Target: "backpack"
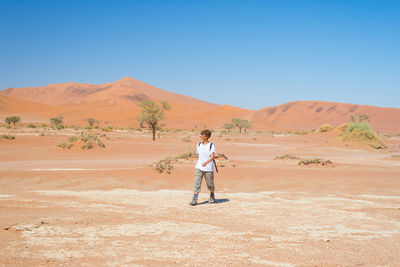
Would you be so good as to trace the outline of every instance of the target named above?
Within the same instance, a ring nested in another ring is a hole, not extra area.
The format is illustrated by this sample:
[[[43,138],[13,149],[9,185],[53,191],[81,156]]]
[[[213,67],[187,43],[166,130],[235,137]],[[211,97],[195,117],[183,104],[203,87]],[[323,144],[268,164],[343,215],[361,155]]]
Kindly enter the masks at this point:
[[[217,165],[214,158],[213,157],[213,161],[215,168],[215,169],[218,174],[218,170]],[[211,149],[213,145],[213,143],[210,143],[209,152],[211,152]],[[198,148],[200,146],[201,142],[199,142],[197,146]],[[215,158],[215,155],[214,156]]]

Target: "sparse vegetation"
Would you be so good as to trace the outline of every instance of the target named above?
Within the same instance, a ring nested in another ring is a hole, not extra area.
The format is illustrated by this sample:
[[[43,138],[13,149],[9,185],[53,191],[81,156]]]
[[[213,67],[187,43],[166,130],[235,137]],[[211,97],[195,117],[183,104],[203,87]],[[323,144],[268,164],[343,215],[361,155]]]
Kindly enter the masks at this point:
[[[322,133],[323,132],[328,132],[334,129],[332,125],[328,124],[324,124],[320,126],[318,130],[318,132]]]
[[[223,127],[229,134],[235,127],[236,126],[232,123],[225,123],[223,126]]]
[[[344,132],[348,130],[349,126],[349,123],[344,123],[340,125],[336,128],[336,129],[340,131],[340,132]]]
[[[400,158],[400,154],[394,154],[390,156],[393,158]]]
[[[352,123],[356,123],[357,122],[362,123],[364,121],[368,121],[369,119],[369,115],[367,114],[359,114],[358,117],[358,121],[354,115],[352,115],[350,116],[350,120]]]
[[[76,142],[80,139],[79,138],[78,136],[72,136],[68,138],[68,141],[72,143]]]
[[[376,149],[381,149],[386,148],[386,146],[381,140],[377,134],[372,130],[369,124],[360,122],[354,122],[356,123],[351,123],[348,127],[347,131],[343,132],[341,135],[343,141],[346,142],[352,142],[367,145]]]
[[[68,140],[69,143],[62,143],[57,145],[57,147],[60,147],[64,149],[66,148],[70,149],[77,142],[81,142],[81,149],[85,150],[86,149],[88,150],[94,148],[95,146],[103,148],[105,148],[105,147],[104,143],[100,140],[100,137],[104,137],[104,134],[103,136],[99,134],[90,132],[82,132],[78,135],[69,137]]]
[[[197,156],[196,151],[194,150],[189,150],[188,152],[178,155],[175,157],[173,158],[176,160],[181,159],[196,158]]]
[[[165,101],[160,104],[162,105],[159,105],[152,101],[144,101],[139,104],[139,107],[141,107],[141,111],[137,118],[139,122],[146,123],[148,126],[152,131],[153,136],[152,137],[154,142],[156,140],[155,135],[157,130],[161,126],[160,122],[164,120],[166,116],[165,111],[170,110],[171,106],[166,102]]]
[[[166,173],[170,174],[172,171],[173,167],[172,163],[180,163],[178,164],[186,163],[197,160],[197,155],[195,150],[190,150],[184,153],[178,155],[174,157],[169,156],[164,159],[151,163],[150,166],[153,170],[155,170],[160,173],[166,172]],[[215,156],[215,158],[220,160],[222,161],[220,165],[227,166],[228,161],[228,157],[225,155],[220,153]],[[232,164],[232,167],[236,167],[236,165]]]
[[[249,121],[244,119],[237,118],[233,118],[232,120],[232,124],[236,127],[239,128],[239,133],[242,133],[242,128],[244,131],[245,134],[246,132],[246,130],[251,126]]]
[[[12,122],[14,127],[15,125],[15,124],[21,121],[20,117],[18,116],[9,116],[11,117],[7,117],[5,120],[5,121],[8,125],[9,127]]]
[[[69,143],[61,143],[56,146],[59,147],[63,149],[69,149],[75,144]]]
[[[0,135],[0,141],[1,139],[14,140],[15,138],[15,136],[11,135],[2,134],[4,135]]]
[[[370,125],[366,123],[356,122],[355,123],[351,123],[348,128],[347,130],[348,132],[352,132],[353,130],[357,129],[362,132],[365,131],[371,131],[371,129]]]
[[[99,121],[93,118],[88,118],[87,121],[88,122],[90,127],[95,127],[93,126],[97,123],[98,125]]]
[[[153,168],[155,170],[160,173],[162,173],[166,171],[169,175],[170,174],[173,168],[172,164],[171,166],[171,158],[169,157],[165,158],[167,159],[163,159],[156,162]]]
[[[63,121],[63,116],[56,116],[58,117],[54,117],[50,119],[50,122],[53,127],[57,129],[62,129],[64,128]]]
[[[278,160],[288,160],[299,159],[299,157],[298,157],[293,154],[284,154],[280,156],[277,156],[273,159]]]
[[[190,142],[191,141],[190,136],[188,136],[184,138],[181,140],[184,142]]]
[[[33,128],[37,128],[37,126],[33,124],[30,124],[26,127]]]
[[[323,166],[332,164],[333,163],[329,160],[324,160],[320,158],[315,158],[313,159],[303,159],[299,161],[297,165],[307,165],[314,164],[321,165]]]

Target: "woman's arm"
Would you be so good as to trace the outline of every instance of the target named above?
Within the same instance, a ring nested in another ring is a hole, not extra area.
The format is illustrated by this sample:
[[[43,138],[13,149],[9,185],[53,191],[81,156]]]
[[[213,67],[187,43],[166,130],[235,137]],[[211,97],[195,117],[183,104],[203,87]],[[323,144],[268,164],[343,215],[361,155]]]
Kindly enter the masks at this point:
[[[214,154],[216,153],[213,152],[208,160],[203,163],[202,166],[204,167],[214,159]]]

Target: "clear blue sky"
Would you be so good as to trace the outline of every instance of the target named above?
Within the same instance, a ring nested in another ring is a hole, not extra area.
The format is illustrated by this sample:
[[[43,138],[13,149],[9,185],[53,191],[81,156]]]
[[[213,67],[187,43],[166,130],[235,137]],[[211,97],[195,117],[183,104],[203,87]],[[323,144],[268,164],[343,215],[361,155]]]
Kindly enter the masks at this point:
[[[385,107],[400,107],[400,0],[379,0],[307,1],[298,0],[254,1],[187,1],[110,1],[80,1],[0,0],[0,89],[11,87],[44,86],[48,84],[73,81],[97,84],[119,80],[127,75],[163,89],[191,96],[218,104],[226,104],[252,109],[276,105],[295,100],[315,100],[374,105]]]

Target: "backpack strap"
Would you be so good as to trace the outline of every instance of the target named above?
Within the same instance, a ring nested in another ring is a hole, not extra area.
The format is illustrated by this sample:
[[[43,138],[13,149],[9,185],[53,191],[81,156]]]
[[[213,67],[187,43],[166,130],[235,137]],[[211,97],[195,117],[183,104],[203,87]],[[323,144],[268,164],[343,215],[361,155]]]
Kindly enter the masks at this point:
[[[213,161],[215,168],[215,169],[218,174],[218,170],[217,165],[215,161],[215,159],[213,159]],[[210,143],[210,147],[209,150],[211,153],[211,149],[213,145],[213,143]]]

